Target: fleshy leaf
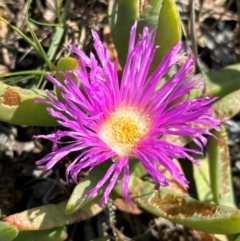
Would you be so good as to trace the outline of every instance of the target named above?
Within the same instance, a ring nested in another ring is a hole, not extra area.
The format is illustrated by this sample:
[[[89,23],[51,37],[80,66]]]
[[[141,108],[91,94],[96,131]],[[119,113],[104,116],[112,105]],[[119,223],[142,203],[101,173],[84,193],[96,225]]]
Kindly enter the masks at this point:
[[[131,157],[131,160],[129,161],[130,169],[131,173],[134,173],[134,175],[140,178],[147,174],[146,170],[138,159],[134,157]]]
[[[157,28],[157,32],[155,40],[155,44],[160,46],[155,55],[151,68],[152,70],[158,65],[161,60],[165,55],[181,38],[181,33],[180,18],[178,10],[174,0],[164,0],[166,1],[158,0],[154,0],[147,3],[147,7],[143,6],[145,5],[143,2],[140,9],[139,1],[134,0],[130,1],[126,0],[119,0],[118,3],[118,12],[111,11],[115,15],[111,17],[111,24],[113,31],[112,35],[113,37],[114,43],[118,53],[118,58],[121,65],[123,67],[126,60],[128,49],[129,34],[131,27],[135,20],[139,20],[138,29],[138,33],[142,32],[143,26],[153,27]],[[111,5],[111,9],[115,8]],[[116,23],[115,23],[116,15],[117,17]]]
[[[138,33],[141,33],[143,28],[146,26],[150,27],[151,28],[157,28],[158,24],[159,14],[161,10],[163,0],[152,0],[154,1],[149,1],[146,5],[148,6],[144,7],[144,5],[140,11],[140,17],[138,21]]]
[[[18,235],[13,241],[62,241],[66,240],[68,235],[67,235],[65,227],[59,227],[57,228],[52,229],[37,231],[20,231]]]
[[[193,165],[193,170],[194,178],[196,186],[198,197],[199,201],[201,201],[205,202],[213,200],[212,191],[211,192],[209,173],[209,164],[207,159],[205,158],[198,158],[197,160],[199,161],[200,165],[200,166]]]
[[[85,205],[83,209],[79,211],[72,215],[66,215],[65,213],[66,201],[62,202],[58,204],[49,204],[42,206],[34,208],[18,213],[8,216],[3,220],[7,222],[18,228],[20,230],[44,230],[62,226],[75,223],[89,218],[99,213],[102,209],[98,204],[100,200],[95,200]]]
[[[205,95],[211,95],[219,97],[223,97],[239,89],[240,89],[240,64],[233,64],[235,65],[230,65],[218,71],[211,71],[207,73],[204,74],[204,77],[206,86],[206,90]]]
[[[65,212],[66,214],[70,214],[74,213],[81,208],[85,208],[85,205],[94,200],[97,198],[101,197],[108,184],[108,182],[107,182],[100,188],[98,192],[91,197],[90,198],[87,196],[87,192],[96,186],[99,181],[100,180],[101,180],[109,168],[113,160],[109,160],[99,165],[98,168],[94,168],[94,169],[90,171],[89,175],[80,180],[78,184],[74,189],[67,203]],[[131,162],[131,167],[134,169],[140,165],[136,165],[140,162],[135,159],[134,158]],[[140,169],[136,172],[141,175],[143,172],[141,167],[139,167]]]
[[[40,104],[34,103],[34,100],[40,98],[47,99],[46,92],[42,90],[24,89],[17,87],[10,86],[0,82],[0,120],[11,124],[22,125],[46,126],[56,126],[57,124],[56,120],[48,114],[45,104]]]
[[[118,7],[117,18],[113,31],[112,35],[114,43],[118,53],[118,60],[122,67],[124,66],[126,59],[128,50],[129,34],[131,28],[135,20],[139,19],[139,0],[119,0],[118,3]]]
[[[87,197],[87,192],[96,186],[97,184],[102,178],[108,169],[112,162],[110,159],[109,161],[105,163],[98,166],[98,168],[93,169],[89,174],[89,175],[82,179],[80,181],[76,187],[74,189],[70,197],[66,206],[66,214],[71,214],[75,212],[81,208],[85,208],[83,207],[92,200],[93,200],[97,197],[101,197],[108,184],[108,182],[106,182],[100,190],[95,194],[91,197]],[[129,165],[130,172],[132,172],[139,177],[141,177],[146,174],[146,171],[141,164],[138,159],[134,158],[131,158]]]
[[[240,89],[240,64],[233,64],[235,65],[230,65],[221,69],[222,70],[214,71],[210,71],[206,73],[203,74],[203,79],[201,75],[197,75],[201,81],[202,78],[205,84],[205,90],[204,95],[207,96],[215,96],[219,98],[225,97],[227,95],[239,89]],[[201,94],[198,90],[194,90],[190,92],[190,98],[195,98],[200,96]]]
[[[207,233],[222,234],[232,234],[240,232],[240,211],[233,207],[217,205],[209,203],[204,203],[196,200],[190,197],[181,195],[173,192],[161,186],[159,191],[154,190],[153,185],[147,182],[145,182],[134,176],[130,176],[129,187],[129,191],[136,202],[140,207],[154,215],[162,217],[183,225],[189,228]],[[122,195],[121,190],[121,185],[120,183],[113,189],[120,195]]]
[[[0,82],[0,120],[12,124],[22,125],[43,126],[57,126],[58,124],[56,120],[48,114],[45,104],[40,104],[34,103],[34,99],[47,99],[46,91],[37,89],[25,89],[4,84],[3,82]],[[63,82],[61,73],[59,72],[70,70],[78,67],[78,63],[77,59],[69,58],[63,58],[59,60],[57,67],[57,72],[56,76],[60,82]],[[61,94],[57,88],[56,92],[59,98],[61,98]],[[74,78],[73,74],[69,74],[71,78],[75,79]]]
[[[210,177],[212,190],[214,201],[217,204],[232,206],[234,206],[234,200],[232,184],[231,175],[231,171],[229,154],[227,134],[224,125],[221,126],[221,131],[219,132],[215,130],[212,131],[212,134],[218,138],[218,139],[211,137],[209,139],[209,157]]]
[[[240,90],[237,90],[227,95],[215,102],[213,106],[215,115],[217,119],[224,120],[228,119],[237,114],[240,110]]]
[[[102,187],[97,193],[90,198],[88,198],[86,192],[95,187],[98,182],[104,175],[104,169],[99,168],[95,168],[90,172],[88,176],[82,179],[74,189],[68,201],[66,206],[65,213],[69,215],[74,213],[78,210],[84,206],[84,210],[86,204],[93,200],[97,197],[101,195],[103,190],[107,184]]]
[[[152,63],[151,68],[152,69],[153,69],[157,66],[168,51],[176,44],[181,40],[182,33],[181,30],[181,24],[179,12],[175,2],[175,0],[164,0],[160,9],[158,20],[156,37],[155,38],[155,44],[160,46],[161,47],[157,50]]]
[[[57,64],[56,71],[56,76],[55,76],[58,81],[64,85],[63,77],[62,72],[66,72],[72,70],[76,68],[79,68],[78,60],[70,57],[64,57],[60,58]],[[61,92],[59,88],[56,88],[56,94],[59,100],[60,100],[64,101],[61,95]],[[77,84],[79,84],[74,74],[70,73],[68,73],[69,77]]]
[[[17,236],[19,231],[18,230],[17,228],[8,223],[4,222],[0,222],[0,240],[3,241],[11,241]]]

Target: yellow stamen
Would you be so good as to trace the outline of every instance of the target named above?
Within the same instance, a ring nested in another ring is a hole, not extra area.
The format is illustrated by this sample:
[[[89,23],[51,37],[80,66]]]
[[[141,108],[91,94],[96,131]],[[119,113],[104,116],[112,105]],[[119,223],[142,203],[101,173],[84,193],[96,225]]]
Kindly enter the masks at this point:
[[[140,112],[135,108],[129,107],[125,109],[121,109],[117,110],[111,114],[109,119],[104,123],[99,133],[100,138],[114,151],[121,156],[130,155],[133,148],[135,144],[147,134],[149,127],[149,118],[145,115]]]

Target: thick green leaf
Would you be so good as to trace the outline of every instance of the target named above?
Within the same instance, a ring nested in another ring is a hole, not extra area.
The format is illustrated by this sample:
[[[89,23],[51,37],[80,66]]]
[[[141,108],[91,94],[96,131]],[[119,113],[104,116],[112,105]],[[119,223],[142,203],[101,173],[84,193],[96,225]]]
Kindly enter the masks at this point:
[[[215,130],[212,131],[212,134],[218,138],[218,139],[211,137],[209,139],[209,161],[210,177],[213,196],[215,203],[218,204],[230,206],[234,206],[234,198],[232,185],[231,172],[230,159],[229,154],[227,134],[224,125],[221,126],[221,131],[219,132]]]
[[[195,182],[199,201],[204,201],[204,202],[208,201],[213,200],[212,191],[211,192],[209,173],[208,160],[205,158],[198,158],[197,160],[199,161],[200,165],[200,166],[193,165],[193,170],[194,178]]]
[[[221,98],[239,89],[240,89],[240,64],[233,64],[235,65],[230,65],[217,71],[211,71],[203,74],[204,76],[205,90],[204,95],[207,96],[215,96]],[[190,97],[193,98],[199,97],[201,94],[198,90],[194,90],[190,92]],[[202,79],[202,76],[198,75],[199,78]]]
[[[237,114],[240,110],[240,90],[237,90],[227,95],[215,102],[213,106],[215,115],[217,119],[224,120],[226,120]]]
[[[46,109],[47,106],[44,104],[33,103],[35,99],[47,99],[46,91],[37,89],[24,89],[7,85],[0,81],[0,120],[8,123],[20,125],[48,126],[54,126],[58,125],[56,119],[52,118],[48,113]],[[65,71],[73,69],[78,67],[78,60],[71,58],[61,58],[58,63],[56,77],[63,83],[61,71]],[[56,91],[59,98],[61,98],[61,94],[58,88]],[[74,81],[74,76],[71,76],[73,79]]]
[[[102,192],[100,191],[90,198],[88,198],[86,192],[93,188],[94,188],[101,177],[95,176],[90,176],[82,179],[74,189],[67,203],[66,207],[65,212],[67,215],[71,214],[75,212],[81,208],[87,203],[92,200],[97,196],[100,196]]]
[[[211,71],[207,73],[204,74],[206,89],[205,95],[211,95],[219,97],[223,97],[239,89],[240,89],[240,64],[233,64],[235,65],[230,65],[218,71]]]
[[[66,228],[64,227],[60,227],[52,229],[37,231],[20,231],[18,235],[13,241],[62,241],[66,240],[68,236],[66,232]]]
[[[143,28],[146,26],[147,26],[151,28],[157,28],[158,24],[159,15],[162,5],[163,0],[153,0],[148,3],[148,7],[143,9],[140,13],[140,17],[138,21],[138,33],[142,33]]]
[[[139,0],[119,0],[118,3],[118,7],[117,20],[112,33],[113,40],[118,53],[118,59],[121,66],[124,67],[125,62],[126,60],[128,49],[129,36],[130,30],[135,20],[139,19]]]
[[[107,183],[94,195],[90,198],[88,198],[86,192],[95,187],[100,179],[104,176],[104,172],[105,173],[103,168],[94,168],[89,174],[88,176],[82,179],[74,189],[68,201],[66,206],[65,213],[69,215],[70,214],[74,213],[81,208],[88,203],[93,200],[100,195],[104,192],[101,190],[105,190]]]
[[[139,206],[149,212],[157,216],[163,217],[192,229],[215,234],[232,234],[240,232],[240,211],[233,207],[216,205],[214,204],[200,202],[190,197],[181,195],[173,192],[161,186],[159,191],[155,191],[153,185],[138,178],[130,175],[129,187],[129,191]],[[121,190],[121,185],[120,183],[113,189],[120,195],[122,195]]]
[[[163,0],[158,19],[157,30],[155,41],[156,45],[159,45],[160,47],[156,52],[151,68],[153,69],[160,63],[162,59],[166,54],[175,44],[181,40],[182,33],[181,30],[180,18],[177,6],[176,5],[175,0]]]
[[[130,172],[134,174],[136,176],[140,178],[146,175],[147,174],[146,170],[138,159],[134,157],[132,157],[129,162],[130,170]]]
[[[117,16],[117,20],[115,24],[111,23],[111,26],[114,26],[113,31],[113,38],[118,54],[118,58],[121,65],[123,67],[125,63],[128,49],[128,45],[130,29],[134,22],[134,20],[138,20],[138,33],[142,33],[142,30],[145,26],[157,28],[157,32],[155,40],[155,44],[161,46],[156,52],[152,65],[151,69],[153,69],[159,64],[161,60],[165,55],[177,42],[181,40],[181,33],[180,18],[178,10],[174,0],[153,0],[148,3],[148,8],[141,9],[141,14],[139,11],[139,1],[134,0],[132,1],[124,0],[120,0],[118,4],[118,12],[113,15]],[[112,17],[112,21],[115,21],[115,17]]]
[[[62,57],[64,58],[60,58],[57,64],[56,73],[56,79],[64,85],[64,79],[62,73],[62,72],[66,72],[74,69],[79,68],[78,60],[70,57]],[[78,80],[77,79],[73,73],[68,73],[68,75],[76,84],[80,85],[80,81]],[[56,92],[57,96],[58,99],[64,102],[64,100],[61,95],[61,92],[59,88],[56,88]]]
[[[46,126],[53,126],[57,125],[56,120],[49,115],[46,109],[46,105],[42,104],[34,103],[34,99],[40,99],[38,98],[47,99],[46,92],[41,90],[34,90],[24,89],[17,87],[13,87],[0,82],[0,120],[12,124],[23,125]]]
[[[62,226],[72,224],[90,218],[98,213],[103,209],[99,205],[99,200],[97,200],[89,203],[84,206],[84,209],[79,210],[79,211],[72,215],[65,215],[65,209],[67,201],[62,202],[58,204],[50,204],[34,208],[18,213],[8,216],[3,219],[7,222],[18,228],[20,230],[44,230]]]
[[[17,228],[6,222],[0,222],[0,241],[11,241],[17,236],[19,231],[18,230]]]
[[[81,208],[84,208],[86,204],[93,200],[97,197],[100,197],[106,188],[109,184],[108,181],[104,184],[102,188],[94,195],[90,198],[87,197],[87,192],[96,186],[98,182],[102,179],[104,175],[112,163],[112,159],[102,164],[92,170],[87,177],[83,178],[74,189],[70,197],[66,206],[66,214],[71,214],[75,212]],[[130,172],[135,174],[136,176],[141,177],[146,174],[146,171],[139,161],[139,160],[135,158],[131,158],[129,165]],[[119,178],[120,180],[121,178],[121,174]]]

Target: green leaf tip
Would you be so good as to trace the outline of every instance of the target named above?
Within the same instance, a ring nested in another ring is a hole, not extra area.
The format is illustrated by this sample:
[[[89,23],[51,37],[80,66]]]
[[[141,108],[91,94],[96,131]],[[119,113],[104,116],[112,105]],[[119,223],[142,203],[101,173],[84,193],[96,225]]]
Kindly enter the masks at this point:
[[[66,72],[70,71],[74,69],[79,68],[79,64],[77,59],[69,57],[64,57],[60,58],[57,64],[56,73],[55,77],[61,84],[65,85],[64,80],[63,74],[61,73],[65,72],[80,88],[80,82],[73,73],[68,73]],[[63,103],[65,102],[61,94],[61,90],[58,88],[55,89],[58,100],[62,101]]]
[[[18,230],[17,228],[6,222],[1,222],[0,220],[0,240],[3,241],[11,241],[17,236],[19,231]]]
[[[162,59],[171,48],[180,41],[182,36],[181,25],[180,17],[178,9],[176,5],[175,0],[163,0],[161,9],[159,13],[155,43],[161,47],[156,51],[156,53],[153,62],[152,67],[156,67],[160,62]]]

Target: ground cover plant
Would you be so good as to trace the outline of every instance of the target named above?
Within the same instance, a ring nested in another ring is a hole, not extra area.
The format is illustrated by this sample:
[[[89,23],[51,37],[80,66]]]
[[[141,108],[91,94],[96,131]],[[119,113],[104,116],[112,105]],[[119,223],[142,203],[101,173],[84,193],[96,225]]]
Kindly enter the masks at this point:
[[[0,240],[182,240],[238,240],[240,229],[240,213],[238,209],[238,163],[231,160],[238,147],[237,124],[239,110],[239,42],[233,38],[239,36],[239,3],[232,1],[207,2],[166,0],[134,1],[39,1],[33,2],[29,1],[19,3],[25,8],[20,10],[10,2],[3,3],[1,21],[3,31],[1,36],[2,56],[0,91],[0,116],[2,133],[1,174],[1,205]],[[11,17],[10,11],[18,12],[22,25]],[[19,51],[12,53],[12,62],[10,53],[15,45]],[[222,14],[216,16],[213,6]],[[226,45],[218,44],[222,38]],[[189,11],[189,20],[184,14]],[[217,20],[210,22],[209,17]]]

